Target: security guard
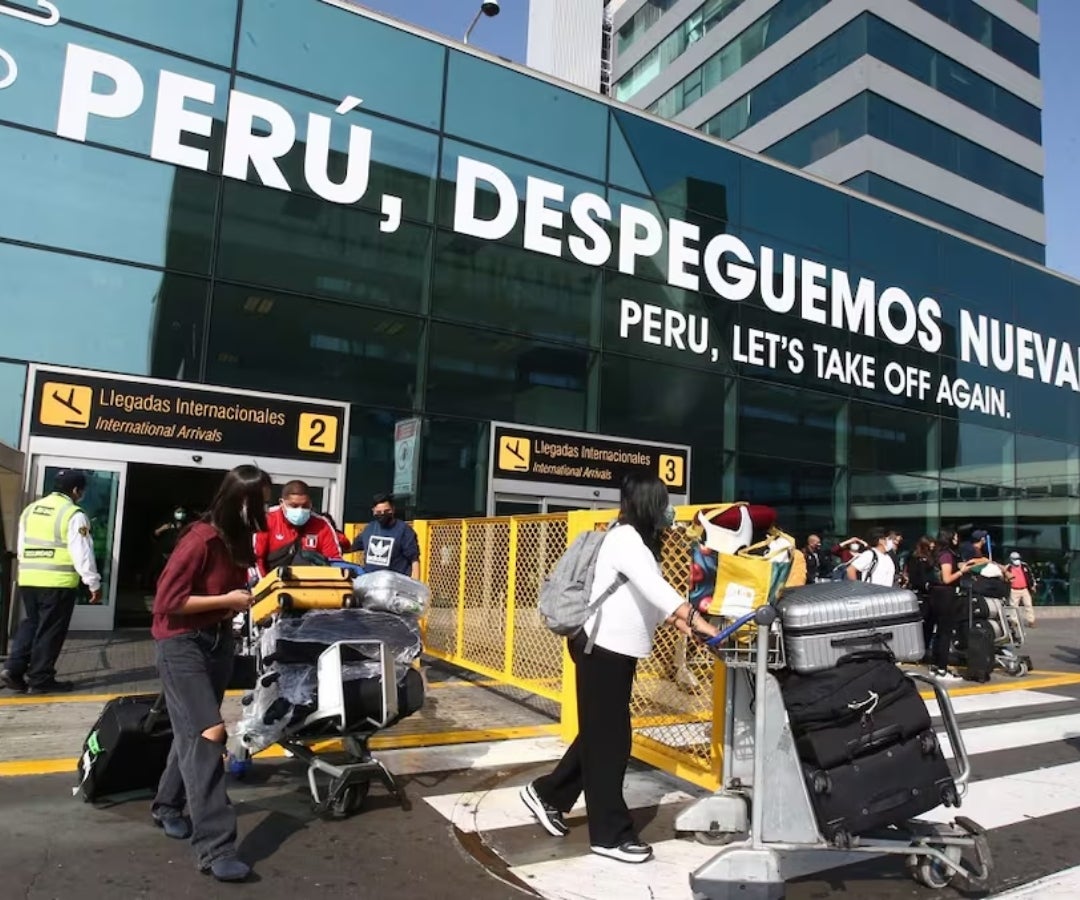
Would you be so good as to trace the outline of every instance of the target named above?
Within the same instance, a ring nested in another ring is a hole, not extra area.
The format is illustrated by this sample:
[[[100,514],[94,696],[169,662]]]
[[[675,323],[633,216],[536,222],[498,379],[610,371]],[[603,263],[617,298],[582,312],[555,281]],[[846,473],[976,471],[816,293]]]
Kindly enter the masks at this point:
[[[0,685],[19,692],[42,694],[71,691],[74,684],[55,680],[55,664],[61,652],[76,602],[80,579],[91,591],[91,603],[101,603],[101,579],[96,566],[89,520],[77,504],[85,494],[87,482],[85,473],[65,469],[57,474],[54,492],[29,505],[21,514],[18,535],[18,586],[26,614],[16,633],[5,669],[0,672]]]

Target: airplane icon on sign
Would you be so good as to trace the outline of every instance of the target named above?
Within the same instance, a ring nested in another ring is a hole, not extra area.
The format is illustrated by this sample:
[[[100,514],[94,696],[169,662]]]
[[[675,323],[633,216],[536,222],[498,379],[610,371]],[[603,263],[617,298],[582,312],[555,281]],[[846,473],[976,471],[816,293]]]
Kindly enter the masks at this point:
[[[507,436],[502,436],[499,445],[499,462],[498,467],[502,470],[506,471],[527,472],[530,467],[530,441],[521,437]]]
[[[94,394],[89,386],[52,382],[47,382],[43,387],[41,396],[42,400],[39,418],[41,423],[47,426],[85,428],[89,427]]]

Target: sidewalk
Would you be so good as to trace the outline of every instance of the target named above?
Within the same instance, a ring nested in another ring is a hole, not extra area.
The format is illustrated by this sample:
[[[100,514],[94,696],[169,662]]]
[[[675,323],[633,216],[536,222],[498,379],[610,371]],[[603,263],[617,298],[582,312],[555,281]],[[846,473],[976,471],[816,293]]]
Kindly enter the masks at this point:
[[[152,693],[160,689],[154,664],[154,643],[146,630],[72,634],[58,663],[58,678],[77,682],[74,694],[31,697],[0,690],[0,775],[33,774],[73,770],[84,740],[107,698],[121,694]],[[430,689],[423,709],[394,727],[380,733],[372,746],[384,749],[556,735],[559,709],[551,702],[438,663],[424,666]],[[222,708],[229,727],[239,719],[241,691],[230,692]]]

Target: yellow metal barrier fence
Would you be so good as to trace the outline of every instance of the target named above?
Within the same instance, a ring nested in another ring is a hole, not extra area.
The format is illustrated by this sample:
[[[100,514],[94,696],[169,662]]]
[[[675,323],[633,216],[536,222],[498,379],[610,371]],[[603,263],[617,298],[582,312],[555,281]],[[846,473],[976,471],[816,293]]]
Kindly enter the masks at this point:
[[[414,522],[422,551],[422,577],[431,587],[432,603],[425,625],[425,649],[429,655],[561,704],[562,735],[569,742],[577,732],[573,665],[562,641],[545,627],[536,611],[539,586],[573,538],[585,530],[604,529],[614,516],[612,509],[561,514]],[[711,790],[719,785],[722,741],[724,667],[672,627],[660,628],[651,656],[639,664],[632,702],[635,757]],[[689,592],[690,541],[684,529],[675,528],[666,539],[662,561],[663,575],[681,594]],[[678,508],[676,523],[687,526],[701,506]]]

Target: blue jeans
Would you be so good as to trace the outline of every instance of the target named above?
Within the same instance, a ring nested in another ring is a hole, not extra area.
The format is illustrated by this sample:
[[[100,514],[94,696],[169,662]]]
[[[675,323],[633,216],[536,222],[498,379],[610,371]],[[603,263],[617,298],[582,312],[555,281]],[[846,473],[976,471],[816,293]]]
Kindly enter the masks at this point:
[[[222,722],[220,707],[231,674],[234,652],[230,621],[216,628],[193,632],[157,641],[157,662],[174,736],[172,748],[152,806],[152,815],[161,819],[182,815],[186,801],[193,827],[192,844],[200,870],[207,868],[215,859],[235,853],[237,818],[226,792],[223,760],[224,744],[203,737],[203,732]]]

